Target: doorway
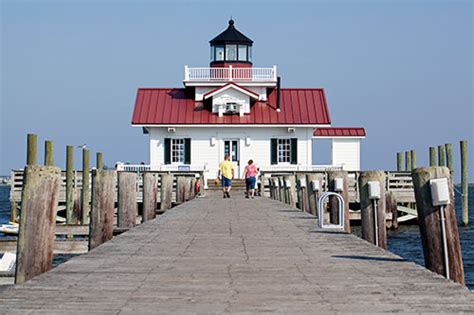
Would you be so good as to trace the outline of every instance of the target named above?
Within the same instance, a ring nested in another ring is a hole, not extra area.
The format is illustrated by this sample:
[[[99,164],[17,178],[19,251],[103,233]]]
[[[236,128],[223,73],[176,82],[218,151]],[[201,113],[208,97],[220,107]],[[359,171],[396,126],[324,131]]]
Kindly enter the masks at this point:
[[[230,157],[230,161],[233,163],[235,172],[235,178],[239,178],[240,176],[240,159],[239,144],[239,140],[237,139],[225,139],[224,142],[224,156],[227,155],[231,156]]]

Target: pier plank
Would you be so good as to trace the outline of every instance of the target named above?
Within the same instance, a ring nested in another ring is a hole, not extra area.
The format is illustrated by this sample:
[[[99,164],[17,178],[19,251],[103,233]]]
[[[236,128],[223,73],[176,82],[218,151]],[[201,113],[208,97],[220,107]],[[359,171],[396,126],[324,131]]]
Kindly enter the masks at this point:
[[[380,313],[387,312],[410,313],[474,313],[474,295],[465,288],[423,268],[368,243],[350,234],[323,231],[316,227],[316,217],[288,205],[266,198],[248,200],[234,192],[231,199],[222,199],[220,192],[208,192],[207,197],[195,199],[167,211],[158,219],[148,221],[103,244],[86,254],[76,257],[48,272],[21,285],[5,289],[0,297],[3,312],[46,313],[66,314],[75,313],[153,314],[214,313],[245,313],[270,312],[286,314]]]

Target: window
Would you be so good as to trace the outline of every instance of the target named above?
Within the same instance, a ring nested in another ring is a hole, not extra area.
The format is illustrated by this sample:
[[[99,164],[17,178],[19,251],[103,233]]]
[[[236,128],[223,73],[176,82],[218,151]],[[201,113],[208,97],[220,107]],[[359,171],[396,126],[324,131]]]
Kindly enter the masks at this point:
[[[224,59],[224,46],[216,46],[215,49],[215,61],[223,61]]]
[[[248,61],[251,62],[252,60],[252,46],[248,46]]]
[[[278,159],[278,163],[290,163],[291,161],[291,139],[278,139],[277,153]]]
[[[233,44],[234,45],[226,45],[226,60],[229,61],[233,61],[237,60],[237,45]]]
[[[215,57],[214,52],[215,54],[215,47],[213,46],[211,46],[210,56],[210,60],[213,61],[214,61]]]
[[[184,139],[171,139],[171,162],[174,163],[184,163],[185,159],[185,143]]]
[[[238,60],[241,61],[247,61],[247,46],[245,45],[239,45],[238,48]]]

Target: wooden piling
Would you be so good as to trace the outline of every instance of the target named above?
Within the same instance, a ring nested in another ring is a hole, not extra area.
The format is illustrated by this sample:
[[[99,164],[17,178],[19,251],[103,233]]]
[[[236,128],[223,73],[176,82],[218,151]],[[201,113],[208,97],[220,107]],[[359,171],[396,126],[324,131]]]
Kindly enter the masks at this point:
[[[445,147],[443,145],[439,145],[438,148],[438,166],[446,166],[445,157]]]
[[[435,166],[437,165],[436,158],[436,147],[430,147],[429,150],[429,156],[430,166]]]
[[[81,221],[83,225],[89,223],[90,205],[90,151],[84,148],[82,152],[82,187],[81,202],[82,214]]]
[[[103,168],[103,157],[102,152],[97,152],[96,155],[96,168],[100,170],[104,169]]]
[[[176,203],[179,204],[180,204],[186,201],[186,176],[183,176],[181,175],[176,177]]]
[[[37,163],[37,135],[35,134],[28,134],[27,137],[27,165],[36,165]]]
[[[444,209],[446,238],[447,244],[449,263],[449,271],[450,279],[464,285],[464,276],[460,243],[454,207],[453,192],[451,182],[449,169],[446,167],[429,167],[425,168],[418,168],[412,173],[413,183],[416,198],[418,219],[425,260],[425,267],[432,271],[442,275],[446,274],[444,260],[443,239],[442,235],[440,211],[439,207],[433,207],[432,202],[430,184],[430,179],[441,178],[447,178],[449,190],[450,202]]]
[[[171,174],[161,174],[160,178],[161,180],[160,201],[160,209],[163,210],[171,209],[172,205],[173,183],[173,175]]]
[[[189,176],[186,177],[185,197],[185,201],[189,201],[193,199],[194,197],[194,184],[193,186],[194,181],[192,181],[196,178]]]
[[[66,224],[75,224],[73,217],[74,216],[73,211],[73,206],[74,202],[73,195],[73,181],[74,177],[73,164],[73,145],[67,145],[66,150]]]
[[[17,248],[17,263],[15,279],[16,284],[22,283],[34,277],[51,269],[52,265],[54,236],[55,236],[56,211],[58,204],[60,186],[62,181],[60,168],[50,166],[38,166],[30,165],[25,168],[25,178],[22,197],[22,207]]]
[[[9,221],[12,222],[17,222],[18,217],[17,216],[17,204],[14,200],[10,200],[10,217]]]
[[[47,166],[54,166],[54,146],[53,141],[49,140],[46,140],[45,143],[45,148],[44,165]]]
[[[397,152],[397,171],[403,171],[403,156],[402,152]]]
[[[158,185],[158,180],[159,178],[157,173],[145,172],[143,175],[143,205],[142,222],[146,222],[146,221],[154,219],[156,216],[157,203]],[[163,191],[160,193],[162,194],[161,198],[163,198]],[[172,182],[171,185],[172,188]]]
[[[137,212],[137,174],[134,172],[118,172],[118,201],[117,224],[118,228],[131,228],[135,226],[138,213]]]
[[[82,216],[82,201],[81,194],[82,196],[81,189],[79,188],[73,188],[73,213],[72,220],[73,224],[80,224]]]
[[[89,250],[90,250],[113,238],[114,213],[114,209],[116,189],[116,172],[111,170],[105,170],[97,169],[92,171],[92,203],[90,217],[89,242]]]
[[[415,169],[417,164],[416,161],[416,152],[415,150],[411,150],[410,152],[411,160],[411,170],[414,170]]]
[[[278,200],[281,202],[285,202],[285,187],[284,176],[278,176],[279,184],[279,195],[280,199]]]
[[[297,193],[298,199],[298,207],[304,212],[310,212],[308,202],[309,204],[307,191],[308,185],[306,181],[306,174],[301,174],[297,176],[297,183],[298,195]]]
[[[406,151],[405,154],[405,171],[409,171],[413,170],[411,168],[412,165],[411,162],[411,155],[410,151]]]
[[[349,201],[349,182],[348,175],[347,171],[328,171],[328,185],[329,191],[334,191],[334,183],[336,178],[343,178],[343,191],[339,193],[344,201],[344,231],[350,233],[350,224]],[[338,204],[338,200],[333,196],[329,196],[329,208],[330,220],[331,224],[339,224]]]
[[[317,205],[319,197],[319,195],[322,190],[322,186],[324,175],[320,173],[314,174],[316,173],[311,173],[306,175],[307,192],[308,198],[308,204],[310,213],[316,216],[318,215],[318,210]],[[318,180],[319,184],[318,191],[313,191],[313,187],[312,183],[314,180]]]
[[[461,185],[462,197],[461,195],[462,201],[462,224],[466,227],[469,223],[469,217],[468,194],[469,194],[468,189],[468,144],[466,140],[460,142],[461,168]]]
[[[451,176],[451,180],[454,185],[453,179],[454,181],[454,176],[453,157],[453,153],[452,148],[453,148],[451,143],[447,143],[445,144],[446,160],[446,165],[450,170]]]
[[[385,249],[387,248],[386,231],[386,208],[385,191],[386,173],[383,171],[367,171],[361,173],[359,177],[359,192],[361,211],[362,238],[373,244],[376,244],[376,231],[378,231],[377,235],[378,237],[378,246]],[[376,200],[369,199],[369,194],[368,183],[371,181],[379,182],[380,188],[380,199]],[[375,212],[374,205],[377,205],[377,222],[375,222]]]
[[[391,229],[392,230],[397,230],[398,228],[398,216],[397,201],[395,196],[392,191],[386,191],[385,196],[386,211],[387,213],[391,213],[392,217],[391,221],[390,226],[387,227]]]

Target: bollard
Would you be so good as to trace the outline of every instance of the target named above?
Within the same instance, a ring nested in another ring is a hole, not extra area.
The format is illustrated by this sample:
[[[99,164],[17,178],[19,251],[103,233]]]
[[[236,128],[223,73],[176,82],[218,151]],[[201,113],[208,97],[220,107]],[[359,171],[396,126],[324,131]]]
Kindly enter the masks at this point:
[[[186,199],[186,177],[181,175],[176,177],[176,203],[179,204],[184,203]]]
[[[298,192],[297,197],[298,195],[298,201],[299,209],[300,209],[304,212],[309,212],[308,199],[307,188],[306,175],[302,174],[297,176],[297,182]]]
[[[19,232],[17,248],[17,264],[15,278],[15,284],[22,283],[52,268],[53,248],[55,233],[56,210],[58,205],[59,193],[60,187],[62,182],[60,169],[52,166],[38,166],[30,165],[25,168],[25,177],[22,195],[22,202]]]
[[[316,216],[317,214],[317,205],[319,196],[319,192],[321,192],[321,185],[323,176],[319,173],[311,173],[306,175],[307,192],[308,204],[309,212],[314,215]],[[315,184],[318,187],[314,187]]]
[[[117,222],[117,226],[121,228],[133,228],[136,224],[136,218],[138,214],[137,205],[137,174],[134,172],[118,172],[118,199]]]
[[[385,249],[387,248],[386,233],[386,211],[385,188],[386,175],[384,171],[367,171],[361,173],[359,177],[359,192],[361,211],[362,238],[373,244]]]
[[[418,168],[412,174],[414,188],[417,207],[417,211],[426,268],[439,274],[444,275],[448,274],[450,279],[456,282],[464,285],[464,276],[460,243],[453,201],[453,191],[450,178],[450,170],[446,167],[429,167],[425,168]],[[433,205],[436,200],[436,195],[432,190],[430,183],[434,179],[446,179],[446,197],[448,204],[445,206],[437,205]],[[445,268],[445,258],[448,258],[448,263],[449,267]],[[445,216],[445,222],[444,229],[442,222]],[[446,238],[444,243],[443,232],[445,232]],[[447,251],[442,250],[445,244]]]
[[[156,216],[157,203],[158,185],[158,174],[150,172],[143,172],[143,202],[142,219],[142,223],[155,218]],[[169,198],[171,204],[171,195]],[[172,188],[172,182],[171,184],[171,190]]]
[[[82,211],[81,224],[89,224],[90,204],[90,151],[84,148],[82,152],[82,192],[81,201],[82,205],[81,206]]]
[[[73,224],[77,223],[74,219],[74,202],[73,181],[74,177],[73,162],[73,145],[67,145],[66,150],[66,224]]]
[[[113,236],[114,212],[116,188],[116,171],[97,169],[92,171],[92,202],[90,217],[89,240],[89,250],[90,250],[111,239]]]
[[[53,166],[54,164],[54,145],[52,141],[48,140],[46,140],[45,143],[45,148],[44,165],[47,166]]]
[[[171,209],[172,205],[173,183],[173,175],[171,174],[161,174],[160,179],[161,179],[160,200],[160,209],[163,210]]]

